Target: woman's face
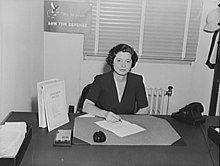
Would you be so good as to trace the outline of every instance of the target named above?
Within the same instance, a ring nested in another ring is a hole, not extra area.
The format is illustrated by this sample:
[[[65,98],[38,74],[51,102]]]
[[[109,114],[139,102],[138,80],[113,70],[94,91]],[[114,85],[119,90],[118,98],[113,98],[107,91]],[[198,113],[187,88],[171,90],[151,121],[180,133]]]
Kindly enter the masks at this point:
[[[130,71],[132,64],[132,58],[131,60],[132,55],[128,52],[118,52],[115,57],[113,63],[113,67],[115,72],[119,75],[124,76]]]

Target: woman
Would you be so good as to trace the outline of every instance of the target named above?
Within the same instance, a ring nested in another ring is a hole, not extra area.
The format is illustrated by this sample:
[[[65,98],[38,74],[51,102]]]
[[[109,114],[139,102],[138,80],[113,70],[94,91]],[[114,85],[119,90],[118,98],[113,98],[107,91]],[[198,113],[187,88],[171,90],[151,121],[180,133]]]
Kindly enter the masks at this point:
[[[134,74],[130,72],[135,65],[138,59],[138,57],[136,53],[132,47],[126,44],[119,44],[111,49],[106,60],[107,64],[113,69],[110,72],[99,75],[96,76],[85,101],[83,107],[83,111],[100,117],[104,117],[108,121],[115,122],[120,121],[120,117],[116,114],[134,114],[136,106],[139,109],[137,113],[145,112],[148,107],[148,103],[146,95],[145,88],[143,83],[143,79],[141,75]]]

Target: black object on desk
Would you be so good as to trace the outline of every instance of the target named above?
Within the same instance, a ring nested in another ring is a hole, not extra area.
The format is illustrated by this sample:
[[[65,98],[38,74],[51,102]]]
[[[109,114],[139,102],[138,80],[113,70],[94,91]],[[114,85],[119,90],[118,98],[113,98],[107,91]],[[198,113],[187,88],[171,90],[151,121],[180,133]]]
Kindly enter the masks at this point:
[[[101,142],[105,142],[106,140],[106,136],[104,132],[100,131],[96,132],[95,132],[93,136],[93,138],[94,142],[101,143]]]
[[[202,113],[204,109],[201,103],[197,102],[193,102],[195,103],[191,103],[182,108],[177,112],[172,113],[171,116],[173,118],[180,121],[187,123],[191,125],[196,125],[204,123],[206,119],[205,120],[205,116],[202,116]]]

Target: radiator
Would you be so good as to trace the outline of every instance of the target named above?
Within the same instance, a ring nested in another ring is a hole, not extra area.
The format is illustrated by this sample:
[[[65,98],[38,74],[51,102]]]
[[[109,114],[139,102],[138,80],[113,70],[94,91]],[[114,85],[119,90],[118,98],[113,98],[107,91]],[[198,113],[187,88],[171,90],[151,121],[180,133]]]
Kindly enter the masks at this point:
[[[169,86],[167,91],[161,88],[146,88],[146,91],[148,99],[149,106],[150,108],[148,110],[148,114],[161,115],[168,115],[169,103],[169,98],[172,94],[172,91],[173,87]]]
[[[218,98],[216,110],[216,115],[219,116],[220,116],[220,90],[218,93]]]

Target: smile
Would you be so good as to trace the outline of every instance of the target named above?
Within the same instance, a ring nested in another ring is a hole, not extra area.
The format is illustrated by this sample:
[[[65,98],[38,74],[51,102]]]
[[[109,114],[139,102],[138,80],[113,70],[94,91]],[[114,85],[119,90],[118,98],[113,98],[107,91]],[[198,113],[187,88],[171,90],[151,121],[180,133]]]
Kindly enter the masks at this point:
[[[118,69],[121,71],[126,71],[126,69]]]

